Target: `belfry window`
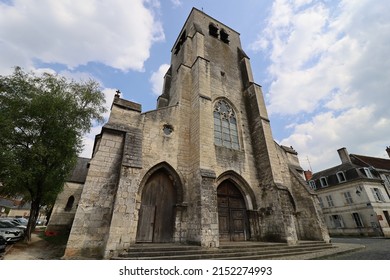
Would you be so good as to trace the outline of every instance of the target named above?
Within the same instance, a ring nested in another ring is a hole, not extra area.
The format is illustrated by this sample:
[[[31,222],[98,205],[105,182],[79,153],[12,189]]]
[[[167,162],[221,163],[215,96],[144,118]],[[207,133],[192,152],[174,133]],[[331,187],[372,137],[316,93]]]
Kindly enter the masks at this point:
[[[220,37],[221,41],[222,41],[227,44],[229,44],[229,40],[228,38],[229,36],[222,28],[220,32]]]
[[[218,29],[214,24],[210,23],[209,26],[209,34],[214,37],[217,38],[218,38]]]
[[[181,36],[180,37],[180,38],[175,47],[174,55],[175,53],[175,55],[179,53],[180,50],[182,45],[183,45],[187,38],[186,33],[186,31],[184,30]]]
[[[239,149],[238,133],[237,126],[237,122],[234,110],[231,107],[226,101],[222,100],[218,100],[215,104],[214,109],[214,141],[216,145],[234,149]]]

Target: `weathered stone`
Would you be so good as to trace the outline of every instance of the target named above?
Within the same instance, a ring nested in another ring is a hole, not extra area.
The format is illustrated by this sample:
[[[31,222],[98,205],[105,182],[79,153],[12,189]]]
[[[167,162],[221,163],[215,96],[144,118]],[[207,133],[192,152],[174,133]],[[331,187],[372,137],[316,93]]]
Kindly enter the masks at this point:
[[[321,210],[315,204],[314,196],[308,189],[303,180],[296,153],[281,147],[274,142],[261,88],[254,83],[249,59],[242,50],[239,34],[235,31],[198,10],[193,8],[174,46],[171,61],[171,67],[165,77],[164,91],[159,101],[157,110],[141,113],[137,104],[118,98],[114,100],[109,120],[96,140],[95,148],[75,219],[84,223],[74,223],[64,257],[86,256],[99,254],[103,258],[110,258],[127,249],[135,242],[178,242],[196,244],[206,247],[218,247],[220,241],[258,240],[283,241],[293,245],[299,239],[328,240],[327,232],[321,219]],[[228,37],[215,37],[207,32],[212,25]]]

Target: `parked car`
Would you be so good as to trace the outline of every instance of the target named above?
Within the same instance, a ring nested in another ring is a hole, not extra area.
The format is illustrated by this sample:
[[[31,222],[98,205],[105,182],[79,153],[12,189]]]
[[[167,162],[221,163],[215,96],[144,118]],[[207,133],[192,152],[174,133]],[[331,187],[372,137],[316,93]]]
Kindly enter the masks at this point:
[[[13,220],[18,222],[18,223],[22,225],[27,226],[29,220],[25,218],[21,217],[19,218],[12,218]]]
[[[0,235],[2,235],[5,239],[7,243],[10,243],[18,241],[22,239],[24,235],[24,229],[19,226],[15,226],[12,222],[4,220],[0,220]]]
[[[16,227],[24,230],[25,231],[27,227],[27,222],[26,224],[24,220],[20,220],[20,218],[11,218],[5,217],[7,218],[0,218],[0,222],[3,221],[4,221],[8,222],[12,224]],[[22,217],[21,219],[23,219]],[[28,220],[27,221],[28,223]]]
[[[3,253],[5,250],[7,244],[6,240],[2,234],[0,234],[0,253]]]
[[[8,221],[16,225],[17,226],[22,226],[20,227],[26,229],[28,222],[29,221],[25,218],[12,218],[7,217],[3,218],[0,218],[0,221]]]

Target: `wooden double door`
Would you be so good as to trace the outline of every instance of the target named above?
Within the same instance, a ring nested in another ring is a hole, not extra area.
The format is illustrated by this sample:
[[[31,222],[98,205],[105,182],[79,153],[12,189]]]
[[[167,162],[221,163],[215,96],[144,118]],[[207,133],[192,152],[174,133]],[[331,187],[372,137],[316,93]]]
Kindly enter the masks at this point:
[[[218,206],[219,230],[219,237],[220,241],[244,241],[249,238],[248,221],[246,208],[245,201],[241,193],[233,183],[227,180],[221,183],[217,190]]]
[[[173,183],[168,174],[163,171],[158,171],[149,178],[143,190],[142,194],[137,233],[137,242],[172,242],[173,238],[175,215],[175,207],[177,198],[176,191],[173,185]]]

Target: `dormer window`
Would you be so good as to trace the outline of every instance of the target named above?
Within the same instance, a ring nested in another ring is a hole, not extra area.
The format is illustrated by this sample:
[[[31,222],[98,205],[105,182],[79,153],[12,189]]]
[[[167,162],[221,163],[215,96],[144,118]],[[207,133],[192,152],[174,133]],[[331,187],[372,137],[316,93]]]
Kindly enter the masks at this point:
[[[326,177],[321,177],[320,180],[321,186],[324,187],[328,186],[328,183]]]
[[[373,176],[369,168],[366,167],[362,169],[363,172],[367,178],[373,178]]]
[[[337,172],[337,175],[336,173],[339,183],[346,182],[346,178],[344,172],[340,171],[341,172]]]
[[[209,26],[209,34],[214,37],[217,38],[218,38],[218,28],[212,23],[210,23]]]
[[[221,41],[222,41],[227,44],[229,44],[229,40],[228,38],[229,36],[222,28],[220,32],[220,37]]]
[[[309,183],[311,189],[316,190],[317,189],[316,184],[314,180],[310,180]]]

